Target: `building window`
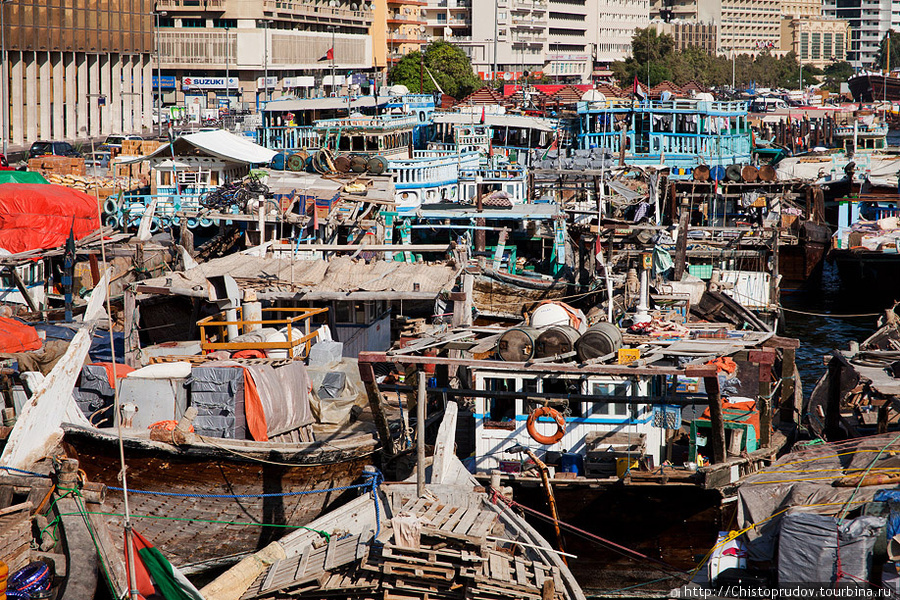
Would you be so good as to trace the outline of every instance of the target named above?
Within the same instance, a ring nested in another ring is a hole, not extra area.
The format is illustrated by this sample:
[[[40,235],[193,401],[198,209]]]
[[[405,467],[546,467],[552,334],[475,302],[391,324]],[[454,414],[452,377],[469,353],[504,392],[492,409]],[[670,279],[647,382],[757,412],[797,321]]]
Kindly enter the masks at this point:
[[[812,37],[811,58],[814,60],[819,60],[821,57],[821,33],[812,33]]]
[[[202,18],[181,18],[182,28],[202,28],[206,27],[206,20]]]
[[[824,33],[823,36],[823,57],[830,60],[830,59],[834,58],[834,51],[832,46],[833,42],[833,37],[832,33]]]
[[[223,19],[219,18],[213,20],[213,27],[220,28],[237,28],[237,19]]]
[[[836,33],[834,37],[834,58],[837,60],[845,60],[845,51],[844,34],[840,33]]]
[[[809,41],[809,33],[802,33],[800,43],[800,58],[805,60],[809,58],[809,47],[808,49]]]

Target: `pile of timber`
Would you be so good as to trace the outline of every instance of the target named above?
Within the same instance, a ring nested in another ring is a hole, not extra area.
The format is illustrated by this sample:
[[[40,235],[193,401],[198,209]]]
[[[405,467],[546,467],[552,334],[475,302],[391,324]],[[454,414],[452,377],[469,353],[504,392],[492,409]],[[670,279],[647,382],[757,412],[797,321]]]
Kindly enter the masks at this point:
[[[428,328],[428,325],[425,318],[411,318],[403,315],[399,315],[392,321],[392,327],[396,329],[392,334],[393,339],[397,339],[401,337],[419,337],[424,334]]]
[[[266,597],[329,598],[352,600],[408,600],[426,598],[437,600],[498,600],[510,598],[533,600],[564,598],[564,585],[558,568],[545,562],[529,559],[522,547],[514,544],[504,545],[502,536],[505,529],[498,516],[481,496],[474,495],[466,502],[443,502],[426,494],[422,497],[398,498],[395,493],[389,504],[395,507],[393,519],[383,521],[381,533],[374,539],[372,530],[368,534],[350,535],[334,531],[328,538],[324,537],[302,554],[277,561],[258,578],[242,598],[246,599]]]

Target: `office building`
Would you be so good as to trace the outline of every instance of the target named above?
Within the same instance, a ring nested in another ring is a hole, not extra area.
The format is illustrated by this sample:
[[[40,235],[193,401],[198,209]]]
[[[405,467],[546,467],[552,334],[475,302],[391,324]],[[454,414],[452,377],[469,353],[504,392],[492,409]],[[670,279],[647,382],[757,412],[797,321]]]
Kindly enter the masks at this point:
[[[422,45],[427,43],[425,5],[424,0],[373,0],[373,23],[371,29],[375,66],[380,70],[388,69],[408,53],[419,50]]]
[[[857,69],[876,69],[880,43],[889,30],[900,28],[900,3],[889,0],[824,0],[824,15],[845,20],[849,23],[851,31],[850,45],[846,59]]]
[[[825,17],[806,17],[802,18],[784,18],[782,25],[782,51],[792,51],[799,56],[803,64],[823,68],[834,62],[846,60],[851,34],[849,23],[844,20]]]
[[[162,78],[160,82],[165,105],[184,105],[191,111],[227,106],[239,108],[256,108],[267,99],[289,94],[307,97],[337,92],[344,88],[346,75],[353,74],[356,81],[367,81],[374,76],[373,47],[369,33],[373,23],[374,6],[362,0],[291,0],[198,0],[190,3],[182,0],[157,0]]]
[[[34,0],[28,3],[1,3],[6,26],[5,39],[8,55],[6,96],[7,130],[3,134],[12,150],[22,149],[37,139],[79,141],[112,133],[138,133],[151,125],[151,55],[153,44],[150,12],[154,9],[151,0],[133,0],[127,3],[104,0]]]

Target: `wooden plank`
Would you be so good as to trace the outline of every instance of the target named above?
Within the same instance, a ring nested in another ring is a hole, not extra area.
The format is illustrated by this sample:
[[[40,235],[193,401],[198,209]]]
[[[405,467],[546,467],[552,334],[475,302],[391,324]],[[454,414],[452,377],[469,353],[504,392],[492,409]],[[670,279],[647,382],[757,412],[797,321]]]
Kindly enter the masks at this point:
[[[463,518],[467,511],[466,509],[459,507],[455,507],[455,511],[440,527],[441,530],[450,531],[452,532],[457,523]]]
[[[447,504],[442,507],[440,511],[431,519],[431,524],[435,527],[440,528],[441,524],[445,522],[453,513],[455,508],[452,504]]]
[[[428,509],[428,510],[423,513],[420,518],[429,522],[431,522],[440,509],[446,508],[446,506],[441,504],[438,502],[434,502]]]
[[[496,519],[496,513],[481,510],[479,514],[467,533],[469,535],[477,538],[481,538],[487,535],[492,528]]]
[[[514,562],[515,568],[516,580],[519,585],[528,586],[529,584],[528,577],[526,569],[524,562],[520,559],[516,558]]]
[[[481,511],[477,509],[470,508],[453,529],[453,533],[465,535],[478,517],[480,515]]]
[[[544,571],[543,565],[539,563],[532,562],[532,566],[534,571],[535,579],[535,584],[538,588],[542,588],[543,585],[546,578]]]

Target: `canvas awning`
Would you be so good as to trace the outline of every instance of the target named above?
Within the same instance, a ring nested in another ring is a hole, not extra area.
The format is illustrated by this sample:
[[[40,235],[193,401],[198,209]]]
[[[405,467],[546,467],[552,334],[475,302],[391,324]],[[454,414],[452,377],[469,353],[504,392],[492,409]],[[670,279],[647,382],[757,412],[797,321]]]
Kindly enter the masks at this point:
[[[244,137],[235,135],[223,130],[215,130],[188,134],[174,140],[174,156],[178,157],[190,153],[194,153],[198,150],[203,153],[230,162],[252,165],[263,164],[268,164],[277,153],[253,142]],[[170,144],[164,144],[151,154],[143,156],[131,157],[122,161],[118,164],[128,164],[156,158],[169,158],[173,153]]]

